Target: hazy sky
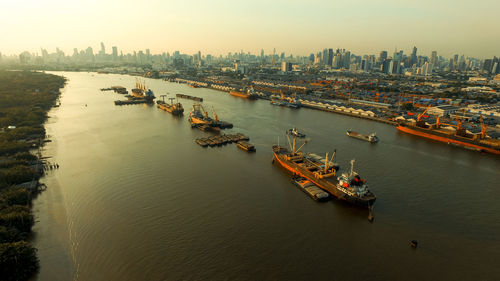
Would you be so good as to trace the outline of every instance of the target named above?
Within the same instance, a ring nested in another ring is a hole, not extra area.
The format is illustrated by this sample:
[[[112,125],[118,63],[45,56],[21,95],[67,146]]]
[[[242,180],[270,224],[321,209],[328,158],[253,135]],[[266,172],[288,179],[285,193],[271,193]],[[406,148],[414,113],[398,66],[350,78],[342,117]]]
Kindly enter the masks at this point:
[[[135,50],[150,48],[152,53],[180,51],[191,55],[201,49],[203,54],[224,54],[241,50],[259,53],[262,47],[269,55],[274,47],[279,52],[307,55],[325,48],[346,48],[357,54],[377,54],[382,50],[388,50],[390,54],[397,48],[409,53],[414,45],[418,46],[419,54],[429,55],[433,49],[441,55],[448,57],[456,53],[485,58],[500,54],[500,0],[477,0],[473,1],[457,0],[331,0],[327,1],[313,0],[181,0],[177,1],[159,0],[0,0],[0,51],[4,54],[18,54],[23,51],[40,52],[41,46],[51,52],[57,47],[71,55],[73,48],[84,49],[90,46],[98,51],[100,42],[104,42],[109,53],[114,45],[125,53]]]

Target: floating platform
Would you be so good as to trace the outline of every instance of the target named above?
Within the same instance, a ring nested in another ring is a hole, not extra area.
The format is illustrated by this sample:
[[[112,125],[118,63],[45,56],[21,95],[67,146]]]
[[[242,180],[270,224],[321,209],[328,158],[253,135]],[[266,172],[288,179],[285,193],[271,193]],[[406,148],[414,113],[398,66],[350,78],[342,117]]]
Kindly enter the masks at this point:
[[[118,100],[114,101],[115,105],[128,105],[141,104],[150,103],[149,101],[142,99],[140,100]]]
[[[243,150],[251,152],[255,152],[256,151],[255,146],[247,142],[243,141],[239,141],[237,144],[238,147]]]
[[[243,146],[242,149],[252,151],[256,151],[255,150],[254,146],[246,142],[243,141],[245,140],[249,140],[249,137],[246,136],[240,133],[239,133],[235,135],[218,135],[202,138],[195,139],[195,142],[201,146],[204,147],[211,146],[209,147],[220,146],[230,143],[238,143],[238,146]],[[207,128],[213,129],[213,127],[209,127]],[[244,143],[242,144],[239,143]],[[253,146],[253,150],[252,149]]]
[[[203,98],[197,97],[192,96],[183,94],[176,94],[176,97],[181,98],[193,100],[200,102],[203,102]]]

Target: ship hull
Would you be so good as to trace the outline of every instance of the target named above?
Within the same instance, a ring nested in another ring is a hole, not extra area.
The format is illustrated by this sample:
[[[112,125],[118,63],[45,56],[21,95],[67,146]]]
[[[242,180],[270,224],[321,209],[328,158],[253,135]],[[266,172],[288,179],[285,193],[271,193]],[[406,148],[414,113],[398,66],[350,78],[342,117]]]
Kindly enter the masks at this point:
[[[164,104],[158,104],[158,108],[162,110],[170,113],[177,116],[182,115],[184,111],[184,109],[176,109],[172,106]]]
[[[213,123],[214,122],[210,121],[196,117],[196,116],[191,115],[190,118],[191,123],[197,125],[205,124],[209,125]]]
[[[298,175],[305,178],[313,183],[320,188],[324,190],[333,196],[339,199],[344,200],[355,205],[365,208],[368,208],[373,205],[376,199],[375,196],[365,199],[354,197],[336,188],[338,182],[336,178],[329,180],[318,178],[310,171],[286,159],[284,154],[274,151],[274,158],[278,164],[293,174]]]
[[[230,95],[237,97],[249,99],[256,99],[256,96],[249,94],[244,93],[235,91],[230,91]]]
[[[500,150],[494,148],[481,145],[477,143],[473,143],[472,140],[464,139],[453,138],[428,129],[405,126],[400,125],[396,128],[400,131],[414,135],[430,139],[437,141],[455,145],[466,148],[482,152],[486,152],[498,155],[500,155]]]

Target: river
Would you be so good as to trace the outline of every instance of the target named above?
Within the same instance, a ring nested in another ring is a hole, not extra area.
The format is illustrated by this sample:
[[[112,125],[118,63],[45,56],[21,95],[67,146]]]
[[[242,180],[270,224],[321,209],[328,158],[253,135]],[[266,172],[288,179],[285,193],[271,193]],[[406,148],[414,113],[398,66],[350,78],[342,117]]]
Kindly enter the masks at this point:
[[[157,95],[182,93],[202,97],[207,110],[215,110],[221,120],[232,122],[235,128],[227,131],[245,133],[257,148],[257,153],[246,153],[233,144],[212,148],[201,148],[193,140],[209,134],[189,127],[187,117],[194,101],[180,100],[185,109],[184,117],[178,118],[149,105],[114,106],[113,101],[124,97],[112,92],[100,92],[100,88],[121,85],[130,90],[135,84],[135,77],[122,75],[70,72],[54,72],[69,79],[62,93],[61,106],[50,111],[46,129],[52,141],[45,146],[44,153],[52,163],[58,163],[60,168],[48,172],[43,181],[49,186],[34,202],[34,213],[36,218],[34,244],[38,248],[41,268],[36,280],[459,280],[498,280],[500,251],[500,162],[497,156],[486,155],[404,134],[389,125],[311,109],[292,109],[272,106],[265,100],[252,101],[231,96],[227,93],[146,78],[146,83]],[[355,169],[366,179],[377,198],[374,223],[368,222],[366,211],[335,200],[325,203],[315,202],[290,182],[290,176],[281,168],[272,164],[272,144],[285,144],[285,131],[295,125],[309,137],[303,150],[320,154],[337,150],[336,160],[344,171],[348,169],[350,159],[356,159]],[[348,137],[344,134],[349,128],[364,133],[376,132],[381,140],[376,145]],[[417,249],[410,248],[409,241],[414,239],[419,241]]]

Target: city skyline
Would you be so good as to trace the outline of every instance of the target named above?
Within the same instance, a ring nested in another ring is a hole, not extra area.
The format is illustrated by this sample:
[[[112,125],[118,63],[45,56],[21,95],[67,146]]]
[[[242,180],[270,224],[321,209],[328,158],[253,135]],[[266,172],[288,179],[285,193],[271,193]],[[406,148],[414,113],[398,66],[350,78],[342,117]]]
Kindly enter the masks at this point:
[[[500,8],[500,4],[494,1],[481,1],[481,4],[456,1],[421,1],[417,4],[404,1],[357,1],[353,4],[342,1],[327,2],[321,1],[277,1],[270,3],[260,1],[244,4],[227,1],[210,2],[190,1],[177,2],[150,1],[145,4],[140,4],[133,1],[88,1],[78,4],[57,0],[43,1],[12,1],[8,0],[3,11],[8,11],[0,20],[1,26],[10,26],[5,31],[3,43],[0,52],[6,55],[18,55],[22,52],[40,53],[41,47],[51,51],[59,48],[67,54],[72,54],[73,48],[84,49],[90,46],[96,50],[102,41],[108,46],[117,46],[125,53],[148,49],[154,54],[178,50],[191,55],[197,52],[221,55],[242,50],[246,53],[259,54],[262,48],[267,55],[274,49],[290,54],[306,56],[324,48],[346,48],[357,54],[377,54],[382,50],[387,50],[391,55],[394,49],[410,52],[413,46],[418,46],[420,54],[429,56],[433,50],[446,58],[458,54],[468,57],[487,58],[495,56],[500,48],[500,40],[494,28],[495,11]]]

